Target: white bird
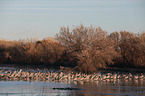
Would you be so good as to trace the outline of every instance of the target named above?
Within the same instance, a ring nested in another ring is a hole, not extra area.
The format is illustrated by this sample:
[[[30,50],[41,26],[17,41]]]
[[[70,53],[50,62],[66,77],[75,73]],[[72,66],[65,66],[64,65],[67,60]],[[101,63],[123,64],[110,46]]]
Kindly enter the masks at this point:
[[[139,79],[139,76],[138,75],[134,75],[134,79]]]
[[[11,78],[15,76],[16,72],[15,70],[9,77]]]

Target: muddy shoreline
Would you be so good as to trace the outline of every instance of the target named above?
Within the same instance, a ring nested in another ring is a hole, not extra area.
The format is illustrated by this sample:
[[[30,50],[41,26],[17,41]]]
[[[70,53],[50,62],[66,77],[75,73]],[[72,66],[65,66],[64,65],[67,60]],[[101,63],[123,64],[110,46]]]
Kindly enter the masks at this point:
[[[35,66],[37,65],[29,65],[25,64],[27,65],[21,64],[23,65],[19,64],[0,64],[0,67],[8,67],[20,69],[49,69],[49,68],[45,66],[39,65]],[[50,67],[50,69],[51,69],[51,68]]]
[[[121,68],[113,67],[109,67],[105,69],[104,68],[100,69],[99,70],[99,71],[106,72],[119,72],[132,73],[145,73],[145,69],[144,68],[140,69],[142,68]]]
[[[112,67],[108,67],[106,68],[102,68],[98,69],[98,72],[107,72],[105,73],[110,72],[115,73],[113,72],[117,73],[116,72],[131,73],[145,73],[145,68],[124,68]],[[57,67],[48,67],[40,65],[39,66],[33,65],[25,65],[11,64],[0,64],[0,67],[8,67],[20,69],[40,69],[44,70],[42,69],[53,70],[59,70],[59,68]]]

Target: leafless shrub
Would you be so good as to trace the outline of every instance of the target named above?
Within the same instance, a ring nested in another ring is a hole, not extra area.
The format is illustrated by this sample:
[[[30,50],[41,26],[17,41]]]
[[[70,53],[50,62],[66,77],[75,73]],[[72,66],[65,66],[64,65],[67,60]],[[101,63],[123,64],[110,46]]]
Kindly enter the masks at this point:
[[[114,32],[109,35],[108,35],[106,31],[103,30],[99,27],[95,27],[91,26],[89,27],[85,27],[82,25],[74,27],[71,31],[68,27],[63,27],[60,29],[60,33],[56,35],[56,39],[52,38],[46,38],[42,40],[24,40],[14,41],[0,40],[0,63],[13,63],[22,64],[43,65],[57,67],[61,66],[68,67],[72,67],[72,69],[77,69],[82,72],[88,73],[95,72],[100,68],[105,68],[111,65],[119,67],[136,67],[145,68],[145,34],[144,32],[140,34],[136,34],[129,32],[124,31],[118,32]]]
[[[134,34],[130,32],[122,31],[119,33],[116,32],[111,34],[112,38],[115,42],[116,48],[120,50],[116,51],[121,54],[121,58],[116,58],[115,62],[118,64],[120,64],[120,66],[127,67],[142,67],[140,66],[144,67],[143,66],[145,67],[145,60],[144,62],[145,58],[145,42],[144,37],[145,39],[144,32],[142,35],[138,34]]]
[[[43,65],[47,65],[57,63],[61,57],[62,52],[63,53],[64,48],[58,41],[53,38],[48,38],[40,41],[29,40],[31,41],[28,40],[26,41],[22,40],[24,41],[18,41],[12,42],[14,41],[5,42],[7,41],[3,42],[5,41],[0,41],[0,58],[1,60],[2,58],[3,60],[3,62],[2,62],[2,59],[0,63],[8,63],[7,60],[8,56],[10,58],[9,63],[25,64],[39,65],[39,64]]]
[[[61,42],[62,44],[66,46],[67,52],[76,58],[77,62],[78,70],[82,72],[89,73],[90,73],[97,70],[99,68],[104,68],[108,65],[112,63],[112,59],[117,56],[118,56],[117,52],[116,52],[112,42],[109,38],[106,31],[103,30],[99,27],[95,28],[91,26],[89,27],[84,27],[83,25],[79,25],[81,26],[75,27],[71,32],[67,26],[67,28],[63,27],[62,27],[59,35],[57,35],[57,40]]]

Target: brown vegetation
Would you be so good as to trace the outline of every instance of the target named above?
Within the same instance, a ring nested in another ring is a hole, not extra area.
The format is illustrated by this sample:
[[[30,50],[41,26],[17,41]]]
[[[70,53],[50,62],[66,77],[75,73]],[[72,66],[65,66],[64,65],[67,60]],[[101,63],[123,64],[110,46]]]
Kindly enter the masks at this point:
[[[66,46],[66,50],[69,55],[70,55],[69,58],[72,59],[72,57],[75,61],[76,62],[74,66],[78,66],[78,70],[82,72],[88,73],[92,72],[97,71],[98,68],[104,68],[108,65],[112,64],[113,63],[112,61],[114,57],[118,57],[119,55],[115,50],[113,43],[109,38],[106,32],[99,27],[97,28],[91,27],[93,26],[87,27],[83,27],[85,26],[81,25],[75,28],[71,31],[70,31],[68,27],[66,29],[65,27],[61,28],[60,34],[58,35],[57,36],[57,40],[61,42],[62,44],[62,45]]]
[[[98,68],[104,68],[109,65],[113,63],[112,61],[114,57],[118,57],[119,55],[115,50],[113,43],[109,38],[106,31],[102,30],[100,27],[96,28],[92,27],[93,26],[87,27],[82,26],[84,25],[80,25],[72,30],[72,32],[68,30],[70,29],[68,28],[63,27],[61,30],[60,35],[57,35],[57,40],[62,42],[62,44],[66,46],[66,50],[71,56],[69,57],[76,57],[74,58],[77,65],[74,66],[78,66],[78,70],[82,72],[89,73],[97,71]]]
[[[139,34],[134,34],[130,32],[122,31],[119,33],[113,33],[110,35],[114,35],[116,39],[117,38],[118,38],[118,42],[117,40],[116,43],[117,48],[121,49],[118,51],[121,55],[121,58],[116,59],[116,62],[114,62],[118,65],[116,66],[129,67],[145,67],[145,33]],[[118,35],[115,35],[116,34]]]
[[[12,41],[0,40],[0,63],[11,63],[27,65],[27,64],[32,65],[42,66],[49,67],[57,67],[61,66],[74,68],[82,72],[89,73],[94,72],[98,70],[98,68],[115,67],[135,67],[145,68],[145,33],[140,34],[136,34],[129,32],[124,31],[118,32],[114,32],[108,35],[106,31],[103,30],[99,27],[95,27],[91,26],[89,27],[85,27],[82,25],[73,28],[73,30],[70,30],[69,27],[62,27],[59,34],[57,34],[55,40],[54,38],[50,38],[44,39],[40,41],[39,40],[17,41]]]
[[[26,64],[42,66],[51,66],[51,64],[59,63],[60,59],[62,53],[65,48],[59,43],[54,39],[53,38],[49,38],[41,41],[27,41],[29,42],[23,41],[0,41],[3,43],[0,43],[0,59],[1,63],[9,63],[22,64]]]

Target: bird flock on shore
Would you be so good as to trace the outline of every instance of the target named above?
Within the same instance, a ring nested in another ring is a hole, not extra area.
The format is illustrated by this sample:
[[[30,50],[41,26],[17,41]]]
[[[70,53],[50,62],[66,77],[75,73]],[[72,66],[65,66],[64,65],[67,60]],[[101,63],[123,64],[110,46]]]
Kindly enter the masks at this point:
[[[101,81],[111,79],[111,80],[124,79],[144,79],[145,81],[145,74],[143,73],[138,74],[126,73],[111,73],[101,72],[97,72],[92,74],[88,74],[73,72],[67,73],[60,71],[53,72],[44,70],[43,71],[37,70],[34,71],[34,70],[15,69],[8,69],[2,68],[4,69],[0,69],[0,80],[18,80],[35,81],[37,80],[42,81],[46,81],[44,80],[53,81],[59,81],[57,82],[62,81]]]

